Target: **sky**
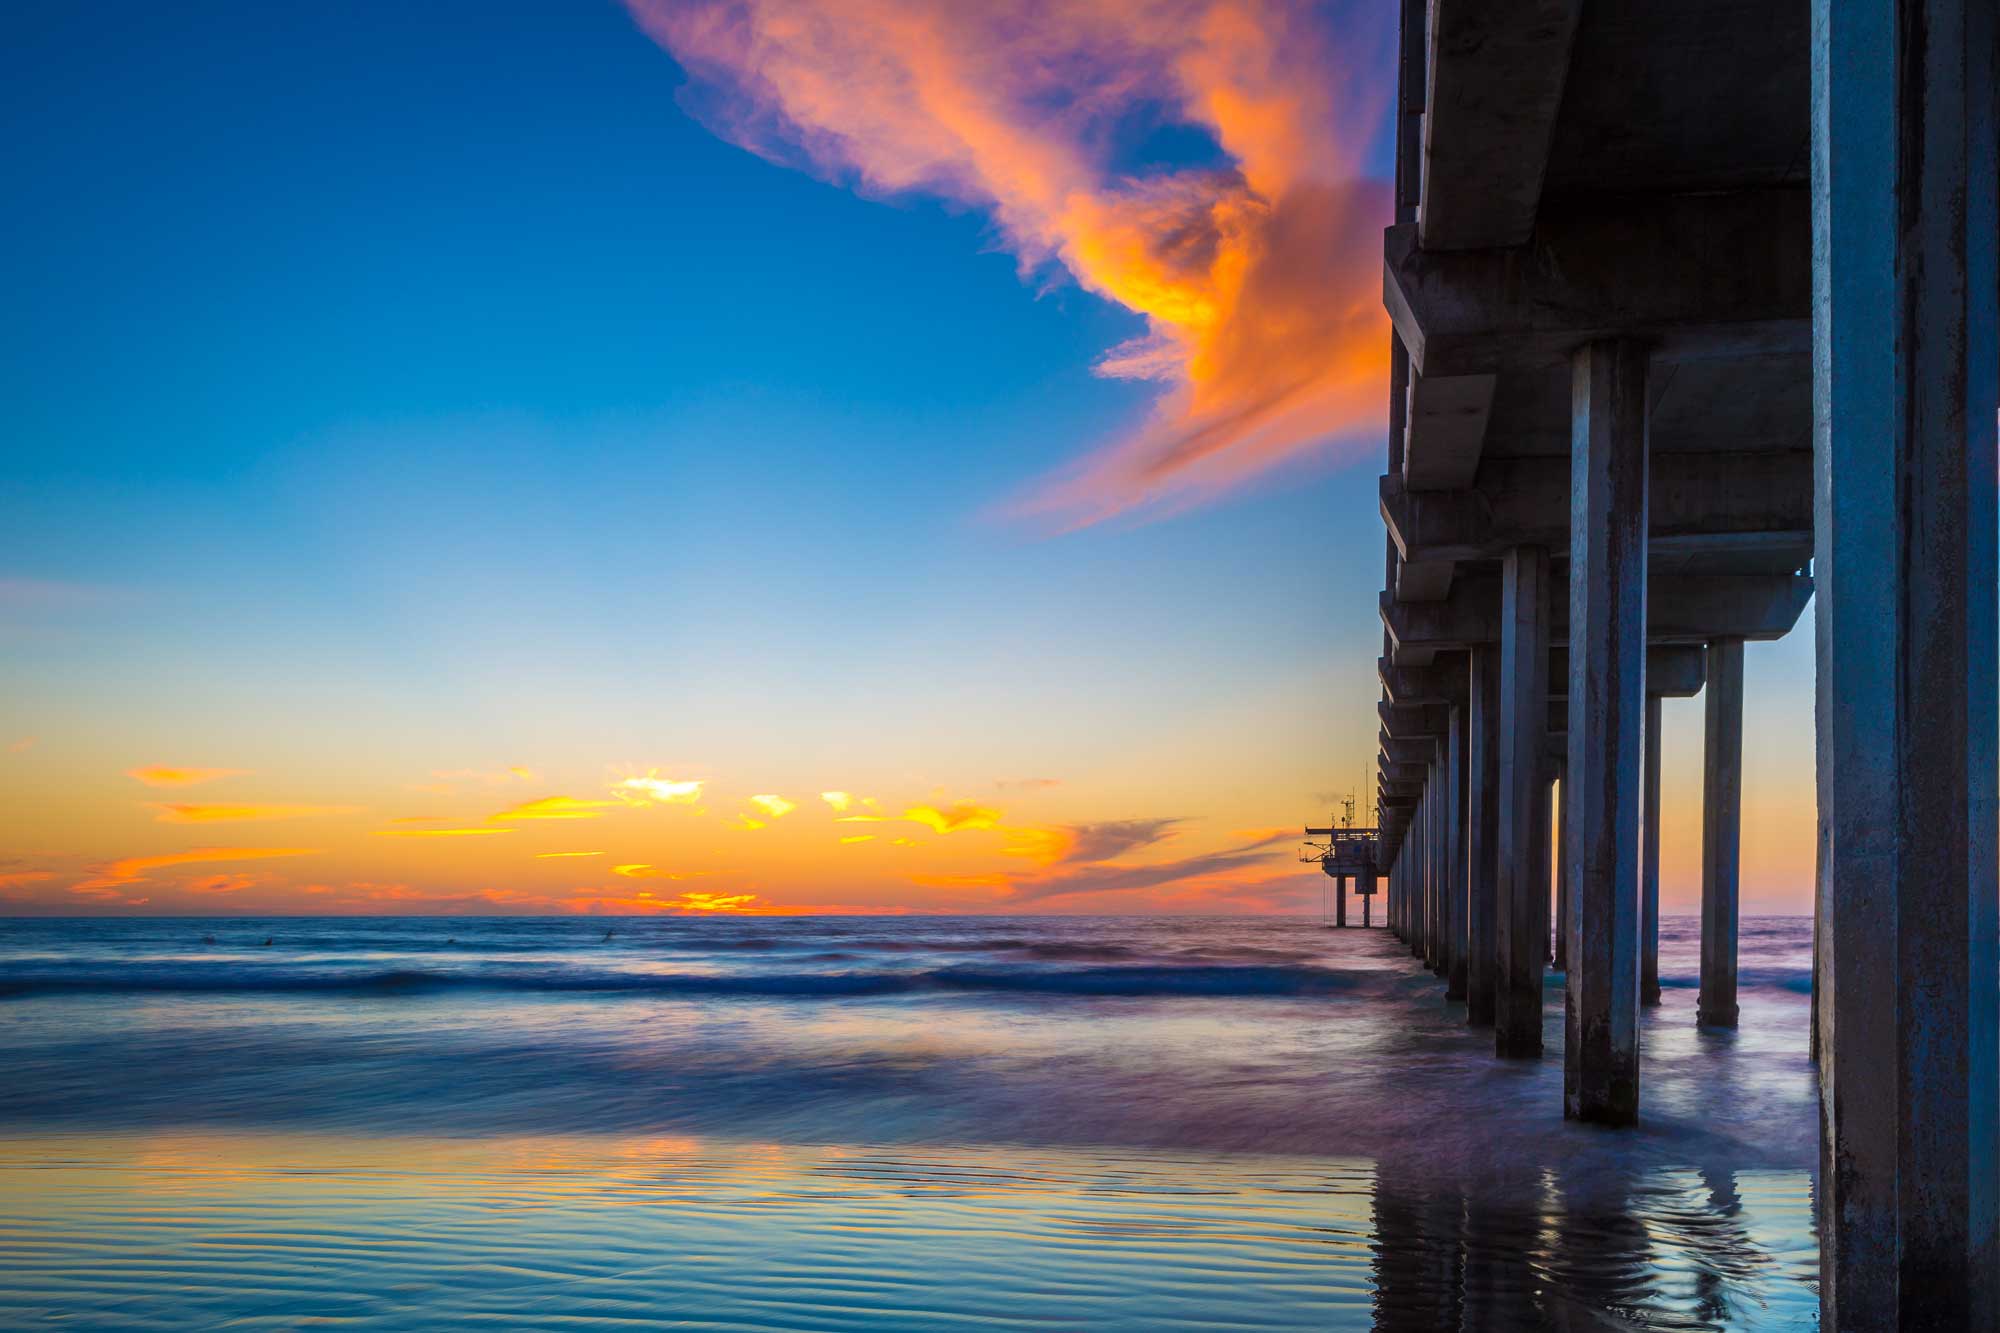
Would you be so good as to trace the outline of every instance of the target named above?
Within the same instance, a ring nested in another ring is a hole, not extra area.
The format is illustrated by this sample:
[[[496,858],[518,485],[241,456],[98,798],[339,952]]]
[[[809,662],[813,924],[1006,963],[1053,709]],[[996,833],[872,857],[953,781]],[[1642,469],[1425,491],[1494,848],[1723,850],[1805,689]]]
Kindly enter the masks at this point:
[[[1374,752],[1387,345],[1377,258],[1387,205],[1392,36],[1373,7],[1244,0],[1036,0],[968,7],[903,0],[516,0],[512,3],[149,6],[26,0],[0,63],[0,165],[10,188],[0,266],[11,313],[0,334],[0,912],[31,913],[862,911],[1241,912],[1317,910],[1324,879],[1297,860],[1298,830],[1362,787]],[[1811,640],[1749,648],[1744,853],[1746,911],[1807,911],[1812,867]],[[1663,888],[1669,912],[1698,901],[1700,701],[1669,702]]]

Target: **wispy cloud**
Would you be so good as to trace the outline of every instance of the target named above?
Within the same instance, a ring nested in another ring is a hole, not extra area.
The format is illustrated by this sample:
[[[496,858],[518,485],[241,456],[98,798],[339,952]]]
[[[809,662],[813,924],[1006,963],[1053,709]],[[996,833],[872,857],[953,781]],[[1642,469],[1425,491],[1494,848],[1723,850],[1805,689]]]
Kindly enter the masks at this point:
[[[772,819],[780,818],[798,808],[796,803],[774,794],[760,794],[749,797],[749,802],[766,816]]]
[[[538,775],[531,768],[521,765],[512,765],[492,770],[471,769],[435,770],[431,776],[444,782],[457,782],[468,781],[490,786],[501,786],[516,782],[536,781]]]
[[[125,775],[152,787],[181,787],[195,785],[233,776],[245,775],[249,771],[240,769],[161,765],[144,765],[126,771]]]
[[[1345,4],[1335,18],[1320,0],[1000,0],[943,6],[932,0],[626,0],[638,20],[692,74],[691,108],[718,134],[764,156],[879,195],[926,193],[987,212],[1026,272],[1056,270],[1144,319],[1145,332],[1104,355],[1098,373],[1162,386],[1149,419],[1023,495],[1007,512],[1055,527],[1081,526],[1139,508],[1166,513],[1220,494],[1339,435],[1358,441],[1381,417],[1387,338],[1379,291],[1379,229],[1388,217],[1386,187],[1361,180],[1361,159],[1387,113],[1389,9]],[[1131,150],[1158,130],[1203,135],[1212,151],[1149,164]]]
[[[614,866],[613,873],[626,878],[643,879],[681,880],[691,878],[704,877],[713,872],[683,871],[674,871],[651,864],[639,863]]]
[[[617,808],[624,803],[613,800],[592,800],[560,795],[555,795],[526,802],[494,814],[488,818],[497,821],[549,820],[599,819],[607,809]]]
[[[7,752],[17,754],[24,753],[30,750],[37,744],[38,738],[32,735],[18,738],[6,746]]]
[[[848,792],[836,790],[820,792],[820,798],[837,813],[845,813],[855,802],[855,798]]]
[[[473,827],[433,828],[401,827],[373,831],[375,836],[420,838],[481,836],[507,834],[517,832],[512,828]]]
[[[536,859],[551,859],[584,858],[600,856],[605,854],[601,851],[560,851],[558,852],[548,852],[536,854]]]
[[[322,849],[311,848],[210,846],[169,853],[123,858],[99,867],[93,877],[72,886],[72,891],[107,888],[145,881],[154,871],[180,865],[293,857],[321,854]]]
[[[193,824],[272,821],[356,813],[361,807],[279,804],[203,804],[147,802],[148,806],[156,811],[155,821],[163,823]]]
[[[1000,779],[995,781],[995,787],[1002,791],[1019,791],[1023,792],[1052,789],[1061,785],[1060,779],[1041,777],[1026,777],[1028,778]]]

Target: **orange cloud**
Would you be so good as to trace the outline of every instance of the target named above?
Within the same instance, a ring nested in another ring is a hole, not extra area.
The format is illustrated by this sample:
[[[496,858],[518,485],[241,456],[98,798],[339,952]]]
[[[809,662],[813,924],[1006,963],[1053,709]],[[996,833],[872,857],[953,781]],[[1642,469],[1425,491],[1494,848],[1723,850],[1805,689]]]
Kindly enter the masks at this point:
[[[851,845],[875,840],[876,835],[869,834],[865,835],[843,836],[838,841],[843,845]]]
[[[1346,5],[1340,31],[1314,0],[1002,0],[943,6],[931,0],[625,0],[637,19],[693,76],[694,109],[716,133],[761,155],[883,196],[923,192],[986,211],[1026,272],[1060,267],[1083,288],[1139,315],[1146,331],[1104,355],[1098,373],[1162,386],[1148,420],[1030,491],[1009,512],[1055,526],[1080,526],[1138,508],[1167,513],[1231,489],[1340,435],[1370,443],[1381,418],[1388,335],[1380,304],[1379,229],[1388,218],[1387,187],[1360,180],[1361,158],[1386,113],[1392,9]],[[1149,165],[1130,150],[1153,130],[1199,135],[1208,151],[1180,153],[1187,162]]]
[[[718,912],[740,912],[748,910],[759,901],[759,895],[752,893],[727,895],[693,891],[688,891],[665,905],[670,908],[707,913]]]
[[[562,851],[536,854],[536,859],[582,858],[599,856],[605,854],[601,851]]]
[[[760,794],[749,797],[749,802],[764,814],[773,819],[780,818],[796,809],[797,805],[781,796],[770,794]]]
[[[232,776],[245,775],[249,771],[229,768],[211,768],[146,765],[127,770],[125,775],[150,786],[159,787],[177,787],[194,785]]]
[[[320,854],[323,849],[252,847],[204,847],[177,852],[120,859],[106,864],[96,872],[95,877],[72,886],[72,893],[105,889],[146,880],[152,871],[178,865],[226,861],[266,859]]]
[[[509,828],[473,827],[469,828],[398,828],[375,830],[375,836],[415,837],[452,837],[508,834],[518,831]]]
[[[711,872],[702,872],[670,871],[654,865],[641,863],[613,866],[613,873],[628,878],[678,880],[706,875]]]
[[[24,753],[31,749],[37,744],[38,738],[34,736],[24,736],[9,743],[6,748],[11,753]]]
[[[940,834],[969,830],[994,829],[1002,815],[1000,811],[962,801],[942,810],[931,806],[915,806],[905,810],[902,816],[903,820],[924,824]]]
[[[181,824],[267,821],[355,813],[360,807],[273,804],[267,805],[235,804],[192,804],[148,802],[149,807],[157,811],[156,822]]]
[[[41,870],[0,873],[0,890],[48,880],[54,877],[54,872]]]
[[[527,820],[564,820],[601,818],[604,809],[617,807],[622,803],[617,801],[597,801],[558,795],[530,801],[492,815],[490,819],[498,821]]]

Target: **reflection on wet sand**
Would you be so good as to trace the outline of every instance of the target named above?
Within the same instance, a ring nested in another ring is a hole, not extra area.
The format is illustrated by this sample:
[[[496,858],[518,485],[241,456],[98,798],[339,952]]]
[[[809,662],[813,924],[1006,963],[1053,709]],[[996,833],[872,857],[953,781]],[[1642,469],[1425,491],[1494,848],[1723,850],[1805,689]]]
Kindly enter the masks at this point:
[[[611,940],[567,922],[295,922],[273,950],[240,923],[100,922],[84,930],[23,924],[0,944],[7,1090],[0,1102],[0,1326],[175,1327],[330,1319],[361,1329],[676,1317],[715,1327],[928,1328],[1029,1321],[1055,1326],[1477,1329],[1811,1327],[1816,1311],[1811,1191],[1816,1100],[1805,1044],[1810,923],[1746,926],[1742,1028],[1722,1040],[1693,1025],[1694,922],[1662,924],[1663,1005],[1643,1017],[1647,1117],[1635,1129],[1604,1132],[1560,1119],[1561,1060],[1494,1062],[1490,1042],[1385,933],[1270,920],[932,919],[890,921],[624,922]],[[1549,1006],[1548,1049],[1562,1041],[1559,1004]]]
[[[1757,1206],[1749,1206],[1734,1170],[1660,1171],[1634,1177],[1612,1172],[1553,1169],[1522,1176],[1491,1173],[1472,1179],[1403,1172],[1387,1163],[1378,1165],[1372,1192],[1374,1327],[1384,1330],[1515,1330],[1591,1328],[1703,1330],[1813,1326],[1817,1316],[1815,1250],[1794,1229],[1810,1213],[1809,1181],[1795,1172],[1750,1172]]]

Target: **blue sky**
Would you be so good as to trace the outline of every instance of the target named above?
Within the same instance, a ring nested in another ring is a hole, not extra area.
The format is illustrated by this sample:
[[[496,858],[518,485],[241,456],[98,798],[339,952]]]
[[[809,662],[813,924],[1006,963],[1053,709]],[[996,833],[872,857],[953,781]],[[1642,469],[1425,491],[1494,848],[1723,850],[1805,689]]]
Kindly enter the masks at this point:
[[[165,847],[121,773],[140,763],[216,764],[261,774],[258,798],[329,800],[382,817],[427,772],[528,763],[570,791],[622,765],[678,765],[753,788],[869,787],[889,802],[986,798],[1029,775],[1061,782],[1019,804],[1041,824],[1178,817],[1190,845],[1320,817],[1326,795],[1355,788],[1371,754],[1381,532],[1374,501],[1380,422],[1354,424],[1158,522],[1128,514],[1057,537],[1004,515],[1008,503],[1145,419],[1161,390],[1092,373],[1105,351],[1147,332],[1147,319],[1022,249],[976,198],[863,190],[747,151],[682,109],[686,75],[618,4],[100,7],[17,5],[0,90],[0,161],[12,200],[0,265],[12,316],[0,329],[0,427],[9,443],[0,511],[0,622],[15,645],[0,667],[0,727],[33,745],[0,758],[13,847],[47,899],[75,867]],[[1213,135],[1140,103],[1118,130],[1121,170],[1178,172],[1226,159]],[[1374,132],[1348,154],[1355,171],[1380,182],[1384,139]],[[460,892],[510,873],[483,861],[437,879]],[[903,880],[878,865],[850,876],[840,893]]]

